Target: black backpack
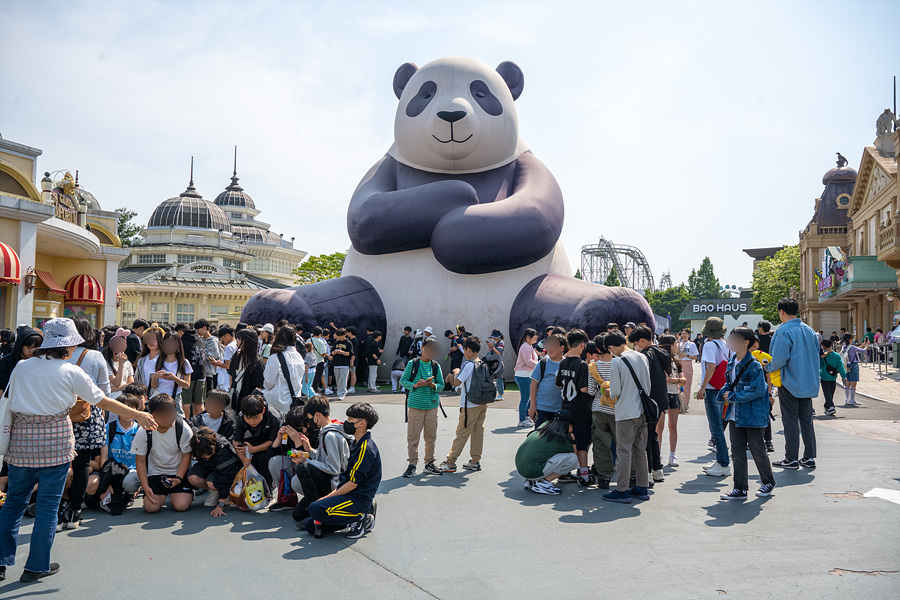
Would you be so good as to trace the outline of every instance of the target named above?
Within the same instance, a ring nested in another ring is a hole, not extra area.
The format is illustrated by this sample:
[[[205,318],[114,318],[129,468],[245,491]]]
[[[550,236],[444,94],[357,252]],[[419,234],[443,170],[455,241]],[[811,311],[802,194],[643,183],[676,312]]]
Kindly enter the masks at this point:
[[[494,383],[490,368],[484,361],[473,361],[473,372],[466,393],[466,398],[467,402],[480,405],[492,403],[496,401],[497,393],[497,389]]]

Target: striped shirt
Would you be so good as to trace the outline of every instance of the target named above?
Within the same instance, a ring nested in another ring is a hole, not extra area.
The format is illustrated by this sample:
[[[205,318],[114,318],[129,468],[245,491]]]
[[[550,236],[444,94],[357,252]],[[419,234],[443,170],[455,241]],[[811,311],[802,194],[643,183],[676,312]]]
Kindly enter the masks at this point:
[[[600,412],[615,415],[615,406],[608,406],[601,403],[601,399],[603,392],[600,386],[593,377],[589,377],[588,384],[588,393],[594,397],[592,404],[592,412]],[[600,375],[607,383],[610,379],[612,361],[607,362],[601,361],[596,361],[595,364]]]

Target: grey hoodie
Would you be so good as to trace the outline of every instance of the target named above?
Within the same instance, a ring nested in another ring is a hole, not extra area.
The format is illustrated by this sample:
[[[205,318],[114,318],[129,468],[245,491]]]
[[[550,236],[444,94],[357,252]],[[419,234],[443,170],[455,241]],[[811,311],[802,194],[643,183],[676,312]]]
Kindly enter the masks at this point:
[[[319,470],[332,476],[333,484],[336,485],[339,475],[346,469],[350,453],[349,444],[354,438],[344,432],[342,423],[331,423],[320,430],[318,449],[311,454],[307,464],[313,466]]]

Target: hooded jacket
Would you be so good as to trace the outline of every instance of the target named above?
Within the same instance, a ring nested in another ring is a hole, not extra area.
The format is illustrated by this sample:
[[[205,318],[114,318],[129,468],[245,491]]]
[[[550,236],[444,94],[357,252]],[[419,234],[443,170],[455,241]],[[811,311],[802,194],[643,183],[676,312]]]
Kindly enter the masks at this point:
[[[354,437],[345,433],[341,423],[334,421],[320,430],[318,449],[310,455],[307,465],[314,467],[319,470],[332,476],[333,488],[337,483],[339,475],[346,469],[350,453],[350,443],[354,441]]]
[[[27,338],[33,335],[37,335],[42,337],[42,333],[38,330],[22,325],[17,330],[12,352],[0,358],[0,390],[5,389],[9,382],[13,370],[17,363],[22,360],[21,355],[21,350],[24,343]]]

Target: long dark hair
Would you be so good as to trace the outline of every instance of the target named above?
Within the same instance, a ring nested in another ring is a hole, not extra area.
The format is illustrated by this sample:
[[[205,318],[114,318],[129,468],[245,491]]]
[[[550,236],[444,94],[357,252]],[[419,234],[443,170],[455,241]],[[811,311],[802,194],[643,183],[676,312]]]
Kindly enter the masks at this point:
[[[569,428],[572,422],[556,419],[554,419],[538,430],[539,437],[551,443],[571,443],[571,437]]]
[[[247,372],[253,371],[259,362],[259,343],[258,345],[259,336],[254,330],[247,328],[236,333],[236,338],[241,341],[241,346],[233,360],[240,366],[235,369],[242,367]]]
[[[296,343],[296,331],[291,325],[285,325],[275,334],[274,341],[272,344],[272,353],[279,353],[284,351],[290,347],[294,347]]]
[[[95,330],[89,321],[83,317],[78,316],[73,319],[77,332],[85,340],[77,346],[88,349],[97,349],[96,343]]]
[[[524,331],[519,343],[516,348],[517,353],[521,346],[526,342],[529,337],[537,335],[537,331],[533,328],[526,328]]]
[[[162,352],[161,345],[163,337],[162,330],[155,324],[144,331],[141,338],[149,333],[155,334],[157,341],[157,348],[160,353]],[[149,355],[150,351],[149,347],[142,342],[142,349],[138,360]]]
[[[666,373],[671,376],[673,368],[677,371],[680,371],[681,366],[680,361],[676,359],[674,347],[677,342],[676,336],[669,334],[664,334],[659,337],[659,347],[668,352],[670,359],[670,363],[666,371]]]
[[[160,344],[160,351],[157,357],[155,369],[158,371],[164,369],[164,364],[167,354],[162,348],[162,343],[173,338],[178,343],[177,348],[175,353],[177,366],[177,375],[181,375],[184,370],[184,365],[185,361],[183,345],[179,336],[173,332],[167,332]]]

